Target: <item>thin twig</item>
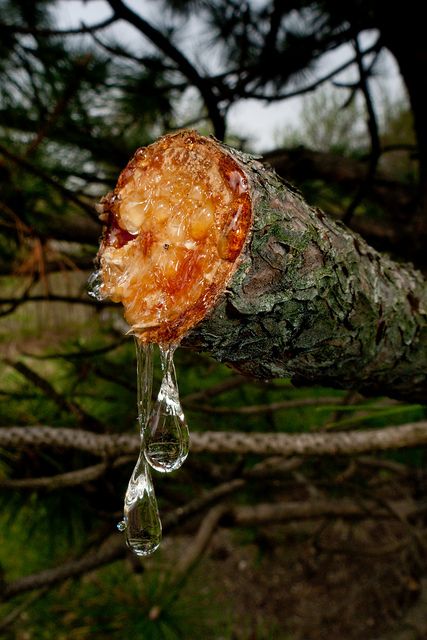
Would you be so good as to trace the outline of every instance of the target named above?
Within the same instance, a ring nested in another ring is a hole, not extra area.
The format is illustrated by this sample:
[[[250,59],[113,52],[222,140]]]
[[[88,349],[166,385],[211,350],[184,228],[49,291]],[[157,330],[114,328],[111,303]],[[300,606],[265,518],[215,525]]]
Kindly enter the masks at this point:
[[[60,353],[46,354],[34,354],[23,351],[22,354],[30,358],[38,360],[42,360],[63,359],[68,360],[89,358],[108,353],[123,345],[127,338],[124,337],[117,340],[112,343],[98,349],[86,350],[72,351]]]
[[[279,401],[266,404],[241,406],[234,407],[230,406],[215,406],[204,404],[200,404],[187,401],[187,407],[191,409],[206,413],[226,415],[236,414],[247,415],[258,415],[256,414],[275,412],[281,410],[287,410],[312,406],[326,406],[335,405],[341,400],[336,397],[321,397],[317,398],[304,398],[292,400]]]
[[[56,391],[52,384],[32,369],[22,362],[17,362],[13,361],[8,358],[4,358],[3,361],[23,376],[35,386],[40,389],[43,393],[55,403],[61,411],[71,413],[77,420],[80,425],[99,431],[103,430],[104,426],[99,420],[85,411],[79,404],[74,401],[69,400],[66,396]]]
[[[242,478],[237,478],[230,481],[224,482],[187,503],[186,505],[179,507],[169,514],[165,516],[163,524],[163,530],[168,531],[190,517],[195,515],[220,500],[241,489],[246,485],[246,481]]]
[[[4,630],[13,624],[18,617],[39,599],[48,591],[48,587],[46,586],[33,593],[27,598],[6,615],[0,622],[0,631]]]
[[[231,376],[220,382],[205,389],[183,396],[181,400],[183,404],[187,404],[189,406],[195,406],[196,401],[202,400],[216,396],[233,389],[239,387],[248,382],[248,379],[239,375]]]
[[[41,37],[58,36],[80,35],[94,32],[111,26],[117,19],[115,15],[113,15],[100,22],[88,26],[83,23],[81,23],[80,27],[67,29],[53,29],[32,27],[26,27],[22,25],[18,25],[9,23],[0,23],[0,27],[6,31],[22,35],[32,35]]]
[[[117,534],[110,537],[102,547],[96,551],[92,551],[77,559],[66,562],[56,567],[23,577],[4,585],[0,595],[1,598],[5,601],[10,599],[21,593],[51,586],[72,577],[75,577],[93,570],[124,556],[126,551],[125,547],[122,540]]]
[[[24,158],[19,156],[12,152],[2,144],[0,144],[0,154],[1,154],[28,172],[40,178],[47,184],[48,184],[61,194],[65,199],[71,201],[87,213],[95,221],[99,222],[98,217],[93,206],[77,197],[73,191],[65,187],[55,179]]]
[[[286,92],[282,94],[276,92],[275,94],[269,95],[251,91],[244,90],[241,94],[242,97],[259,99],[268,102],[275,102],[288,99],[308,93],[313,92],[323,84],[341,73],[356,63],[356,57],[352,57],[352,58],[343,63],[313,82],[304,86],[291,91]],[[374,44],[362,52],[362,56],[365,56],[380,50],[380,38]]]
[[[355,211],[371,187],[374,181],[378,164],[381,154],[381,144],[377,119],[369,87],[368,82],[368,75],[369,71],[364,68],[363,57],[357,36],[354,40],[354,47],[356,54],[356,60],[359,72],[359,85],[365,100],[367,116],[367,125],[371,143],[371,152],[367,172],[364,180],[346,211],[342,219],[345,224],[349,224]]]
[[[183,582],[201,557],[206,549],[221,519],[227,513],[228,507],[222,503],[211,508],[203,519],[199,528],[195,536],[192,541],[192,544],[188,546],[186,553],[181,557],[176,567],[176,571],[172,581],[174,584]]]
[[[104,462],[81,469],[45,477],[16,479],[0,479],[0,488],[15,489],[26,489],[30,490],[41,489],[47,489],[50,491],[83,484],[96,480],[102,476],[111,468],[116,468],[134,461],[134,456],[121,456],[111,463]]]
[[[68,304],[76,304],[87,305],[97,307],[112,306],[117,303],[106,301],[101,301],[88,297],[78,297],[53,294],[47,295],[38,295],[30,296],[24,295],[19,298],[14,297],[8,298],[0,298],[0,304],[6,304],[15,305],[14,309],[21,305],[26,303],[47,301],[50,302],[64,302]]]

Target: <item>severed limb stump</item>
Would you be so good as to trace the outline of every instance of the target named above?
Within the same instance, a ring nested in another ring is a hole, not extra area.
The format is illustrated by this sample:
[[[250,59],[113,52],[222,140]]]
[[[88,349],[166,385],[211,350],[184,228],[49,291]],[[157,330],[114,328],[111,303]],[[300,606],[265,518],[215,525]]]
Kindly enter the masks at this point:
[[[421,274],[408,265],[397,264],[368,246],[361,237],[309,206],[295,190],[254,158],[190,130],[164,137],[149,147],[139,149],[121,174],[115,190],[104,198],[99,206],[105,229],[99,255],[102,294],[124,304],[126,319],[141,342],[181,342],[184,346],[206,352],[245,374],[258,378],[292,377],[294,382],[360,390],[367,394],[382,394],[424,403],[427,389],[427,284]]]

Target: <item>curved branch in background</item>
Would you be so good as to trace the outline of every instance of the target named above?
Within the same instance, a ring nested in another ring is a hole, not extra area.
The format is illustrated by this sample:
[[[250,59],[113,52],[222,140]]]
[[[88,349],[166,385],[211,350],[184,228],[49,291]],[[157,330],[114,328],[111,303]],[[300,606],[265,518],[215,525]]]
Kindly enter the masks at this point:
[[[283,179],[294,180],[301,182],[305,180],[319,179],[348,188],[354,188],[361,182],[366,174],[366,161],[343,157],[331,152],[314,151],[301,146],[292,149],[288,148],[277,149],[263,155],[263,160],[275,170]],[[404,210],[410,208],[413,198],[412,188],[402,183],[391,179],[379,172],[372,187],[371,197],[388,211],[390,218],[395,217]]]
[[[9,583],[4,584],[0,590],[0,599],[6,601],[22,593],[37,589],[48,587],[63,581],[67,579],[81,575],[120,558],[125,556],[126,551],[121,536],[113,536],[96,551],[92,551],[77,559],[66,562],[56,567],[23,577]]]
[[[249,98],[262,100],[268,103],[276,102],[288,99],[309,93],[314,91],[326,82],[332,79],[353,65],[357,62],[357,57],[352,57],[352,58],[341,64],[329,72],[319,78],[308,84],[293,90],[281,94],[277,92],[271,95],[248,90],[244,90],[240,91],[239,96],[245,98]],[[362,60],[363,57],[372,53],[376,53],[380,51],[382,46],[379,37],[374,44],[361,52]]]
[[[65,487],[75,486],[98,479],[105,473],[108,467],[107,463],[99,463],[90,467],[52,476],[41,477],[37,478],[9,479],[0,479],[0,488],[7,489],[30,490],[30,491],[42,489],[53,490],[61,489]]]
[[[62,302],[70,304],[74,304],[92,306],[96,308],[103,307],[107,305],[111,306],[112,303],[98,301],[88,297],[76,297],[64,295],[50,294],[45,295],[35,295],[31,296],[25,295],[19,298],[0,298],[0,304],[11,305],[13,311],[18,307],[25,303],[46,301],[53,302]],[[0,312],[0,316],[7,315],[12,312],[8,308],[5,312]]]
[[[65,395],[58,393],[49,381],[41,376],[35,371],[22,362],[10,360],[8,357],[2,360],[9,366],[15,369],[20,374],[43,392],[43,394],[55,403],[59,409],[65,413],[69,413],[74,416],[78,424],[83,425],[95,431],[103,431],[103,425],[98,419],[88,413],[76,402],[68,399]]]
[[[0,32],[3,30],[9,33],[24,35],[33,35],[37,37],[56,36],[63,36],[89,34],[109,27],[117,21],[117,17],[113,14],[113,15],[97,23],[90,25],[85,25],[83,22],[78,28],[62,29],[52,29],[46,28],[28,27],[0,22]]]
[[[47,184],[54,188],[58,192],[67,200],[74,203],[94,220],[97,220],[96,214],[93,206],[87,202],[77,197],[73,191],[65,187],[59,182],[24,158],[17,155],[10,151],[2,144],[0,144],[0,154],[2,155],[15,164],[21,167],[26,171],[42,179]]]
[[[61,489],[65,487],[77,486],[91,482],[100,478],[111,468],[115,468],[134,461],[134,457],[123,456],[116,459],[110,464],[106,462],[102,462],[85,468],[50,476],[36,478],[10,479],[0,479],[0,488],[10,489],[27,490],[33,491],[43,489],[51,491]]]

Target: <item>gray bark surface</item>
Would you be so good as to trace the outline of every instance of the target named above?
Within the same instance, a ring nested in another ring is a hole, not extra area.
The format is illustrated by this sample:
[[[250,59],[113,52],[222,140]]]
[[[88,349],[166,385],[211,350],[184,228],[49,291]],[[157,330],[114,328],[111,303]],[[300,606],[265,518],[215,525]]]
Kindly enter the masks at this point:
[[[244,170],[250,185],[253,207],[253,228],[241,256],[239,265],[224,293],[208,316],[185,336],[183,346],[203,351],[249,376],[264,379],[290,376],[295,384],[318,384],[337,388],[356,389],[368,395],[386,395],[416,402],[425,402],[427,387],[427,286],[422,274],[409,265],[398,264],[373,249],[356,233],[326,217],[320,210],[311,208],[293,188],[253,158],[224,147]]]

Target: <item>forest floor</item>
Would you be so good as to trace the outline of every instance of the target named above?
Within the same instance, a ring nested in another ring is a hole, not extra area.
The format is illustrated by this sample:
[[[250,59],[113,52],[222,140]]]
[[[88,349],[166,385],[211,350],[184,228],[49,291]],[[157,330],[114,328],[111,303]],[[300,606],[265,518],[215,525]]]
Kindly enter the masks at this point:
[[[223,635],[213,628],[211,637],[216,640],[232,638],[236,640],[366,640],[381,638],[391,630],[400,626],[402,620],[420,595],[421,583],[419,577],[423,563],[413,548],[409,549],[403,539],[399,540],[399,527],[389,527],[374,522],[356,525],[340,521],[328,526],[308,524],[277,526],[259,530],[255,540],[244,539],[245,532],[231,534],[225,530],[219,531],[212,541],[210,552],[200,563],[187,586],[193,591],[199,581],[200,596],[206,595],[212,608],[222,612],[224,627],[229,633]]]

